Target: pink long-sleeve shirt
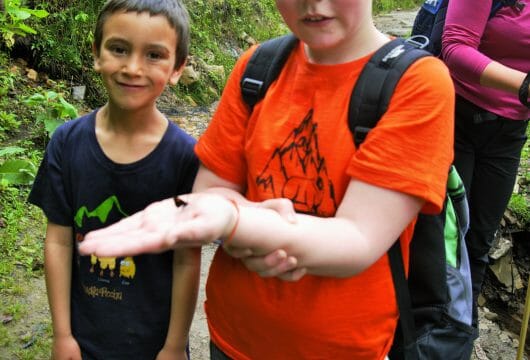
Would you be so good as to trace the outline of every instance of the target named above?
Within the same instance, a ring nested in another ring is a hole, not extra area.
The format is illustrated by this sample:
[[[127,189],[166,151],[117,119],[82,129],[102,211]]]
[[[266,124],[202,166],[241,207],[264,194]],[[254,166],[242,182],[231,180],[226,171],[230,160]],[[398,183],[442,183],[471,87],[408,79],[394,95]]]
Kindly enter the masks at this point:
[[[518,0],[526,6],[521,10],[510,7],[502,7],[493,18],[489,19],[492,0],[460,0],[449,2],[442,42],[442,56],[450,70],[454,81],[457,94],[486,110],[507,118],[517,120],[527,120],[530,116],[529,110],[520,103],[517,96],[508,92],[485,87],[480,85],[480,77],[487,65],[493,60],[499,62],[508,67],[528,73],[530,69],[530,0]]]

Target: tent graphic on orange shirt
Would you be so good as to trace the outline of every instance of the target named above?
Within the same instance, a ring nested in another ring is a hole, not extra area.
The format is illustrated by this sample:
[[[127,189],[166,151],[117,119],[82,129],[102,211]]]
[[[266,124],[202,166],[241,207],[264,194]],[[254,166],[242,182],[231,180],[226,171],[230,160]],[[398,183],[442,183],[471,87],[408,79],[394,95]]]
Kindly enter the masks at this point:
[[[313,110],[310,110],[299,126],[292,131],[280,147],[275,149],[261,174],[257,177],[256,181],[259,188],[272,197],[284,197],[292,201],[297,212],[303,213],[314,214],[321,216],[333,216],[337,207],[333,183],[327,173],[326,160],[320,156],[317,132],[318,125],[312,121]]]

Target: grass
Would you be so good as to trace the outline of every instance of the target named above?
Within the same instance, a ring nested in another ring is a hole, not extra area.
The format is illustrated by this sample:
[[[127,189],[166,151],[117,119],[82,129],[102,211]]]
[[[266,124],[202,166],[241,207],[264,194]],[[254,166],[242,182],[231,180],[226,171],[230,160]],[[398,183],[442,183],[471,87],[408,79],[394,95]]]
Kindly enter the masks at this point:
[[[37,292],[32,283],[43,276],[43,237],[45,220],[40,210],[26,203],[28,187],[17,188],[11,187],[0,192],[0,207],[2,215],[2,227],[0,231],[0,273],[0,314],[3,324],[0,328],[0,348],[5,349],[10,349],[9,359],[43,359],[49,358],[49,351],[51,331],[49,316],[42,306],[45,295],[41,290]],[[0,355],[0,359],[8,359],[4,358]],[[2,349],[0,354],[4,354]]]

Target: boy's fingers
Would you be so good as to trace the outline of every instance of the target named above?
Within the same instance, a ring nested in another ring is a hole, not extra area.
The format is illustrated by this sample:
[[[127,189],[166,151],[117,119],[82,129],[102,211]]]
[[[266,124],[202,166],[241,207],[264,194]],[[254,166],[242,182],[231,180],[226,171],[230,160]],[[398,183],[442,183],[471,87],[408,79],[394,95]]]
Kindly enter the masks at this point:
[[[291,256],[290,256],[280,261],[274,266],[267,269],[263,271],[259,272],[259,275],[263,277],[276,277],[287,273],[295,269],[297,265],[297,259]]]
[[[224,250],[231,256],[235,258],[245,258],[251,256],[252,256],[253,252],[250,248],[242,248],[230,246],[223,246]]]
[[[293,205],[291,201],[285,198],[278,198],[274,199],[269,199],[262,202],[261,206],[275,211],[279,213],[282,218],[291,223],[296,223],[296,213],[294,209]]]
[[[301,279],[307,273],[307,269],[305,268],[298,268],[296,269],[280,275],[277,277],[285,281],[297,281]]]
[[[242,259],[245,265],[248,269],[257,272],[262,277],[273,277],[278,276],[296,269],[297,265],[297,259],[292,256],[287,256],[286,252],[280,249],[269,254],[264,257],[260,256],[256,257],[250,257]],[[304,276],[296,273],[295,276]],[[286,279],[290,277],[287,275]]]

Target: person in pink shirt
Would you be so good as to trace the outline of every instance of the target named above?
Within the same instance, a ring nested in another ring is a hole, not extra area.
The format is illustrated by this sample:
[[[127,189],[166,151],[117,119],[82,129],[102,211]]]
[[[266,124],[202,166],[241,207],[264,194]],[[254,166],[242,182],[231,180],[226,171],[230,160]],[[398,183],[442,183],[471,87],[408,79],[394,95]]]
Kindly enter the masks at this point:
[[[473,287],[473,325],[477,328],[477,298],[480,293],[486,267],[488,263],[488,253],[512,192],[518,169],[521,151],[525,143],[529,116],[528,98],[530,74],[530,2],[526,0],[517,0],[513,6],[502,7],[493,17],[489,18],[492,0],[483,0],[478,7],[475,0],[458,0],[449,3],[442,41],[442,57],[449,68],[456,88],[455,127],[455,165],[463,179],[470,202],[470,229],[466,237],[471,266]]]

